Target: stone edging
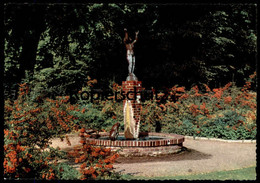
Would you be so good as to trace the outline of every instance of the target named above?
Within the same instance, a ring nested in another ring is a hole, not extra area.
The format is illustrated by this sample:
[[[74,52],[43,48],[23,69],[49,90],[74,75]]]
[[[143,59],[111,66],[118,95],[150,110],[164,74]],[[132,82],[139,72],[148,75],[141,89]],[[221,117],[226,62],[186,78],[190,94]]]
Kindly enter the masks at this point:
[[[216,138],[199,137],[188,136],[184,136],[186,140],[187,139],[202,140],[218,141],[222,142],[233,143],[256,143],[256,140],[227,140]]]
[[[149,136],[159,136],[164,137],[166,138],[155,140],[138,140],[140,141],[132,140],[122,141],[118,140],[112,141],[108,139],[101,139],[87,138],[86,140],[90,142],[94,142],[96,146],[97,145],[105,146],[122,147],[153,147],[162,146],[181,145],[184,141],[184,136],[175,134],[157,133],[149,133]],[[101,136],[109,136],[109,134],[107,133],[100,133]],[[123,133],[118,133],[121,135],[123,135]]]

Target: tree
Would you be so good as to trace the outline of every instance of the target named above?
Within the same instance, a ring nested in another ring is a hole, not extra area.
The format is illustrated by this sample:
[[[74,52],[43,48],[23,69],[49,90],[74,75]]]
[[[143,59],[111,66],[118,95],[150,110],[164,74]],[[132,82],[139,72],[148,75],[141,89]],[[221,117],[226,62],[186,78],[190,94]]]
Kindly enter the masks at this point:
[[[228,81],[232,80],[241,85],[244,77],[252,73],[255,69],[256,41],[256,8],[255,4],[241,5],[214,5],[204,6],[144,4],[115,4],[96,3],[80,5],[58,5],[54,4],[38,5],[19,5],[5,4],[5,75],[4,86],[13,88],[17,83],[25,79],[41,91],[47,92],[49,96],[55,90],[57,95],[74,93],[85,84],[88,75],[98,80],[97,87],[108,87],[109,81],[113,80],[119,83],[127,77],[127,62],[125,56],[125,50],[122,39],[124,35],[123,28],[127,27],[131,36],[136,30],[140,31],[138,43],[135,45],[136,63],[135,73],[139,79],[146,83],[147,87],[153,86],[159,88],[163,86],[170,86],[177,84],[189,87],[195,84],[207,83],[213,86],[224,85]]]

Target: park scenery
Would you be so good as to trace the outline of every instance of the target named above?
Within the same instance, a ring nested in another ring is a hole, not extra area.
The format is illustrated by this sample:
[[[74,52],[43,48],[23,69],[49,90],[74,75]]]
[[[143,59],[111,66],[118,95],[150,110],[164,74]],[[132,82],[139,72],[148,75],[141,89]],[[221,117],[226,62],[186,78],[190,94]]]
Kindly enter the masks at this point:
[[[52,4],[6,4],[4,6],[4,92],[4,152],[3,163],[5,180],[76,180],[175,179],[189,179],[252,180],[256,179],[254,155],[248,160],[239,155],[239,149],[235,153],[243,160],[238,159],[233,167],[217,170],[218,166],[208,161],[213,155],[208,155],[205,165],[214,168],[208,171],[200,167],[189,167],[181,161],[192,164],[192,156],[201,150],[200,156],[205,151],[204,143],[213,148],[227,145],[241,147],[241,153],[248,150],[254,154],[257,129],[257,115],[256,28],[256,4],[190,5],[186,4],[107,4],[103,3],[69,4],[56,3]],[[151,143],[150,154],[143,157],[122,156],[123,146],[120,139],[124,142],[133,141],[147,149],[144,139],[158,138],[160,142]],[[156,169],[157,175],[150,175],[149,171],[135,176],[133,169],[140,167],[145,171],[147,165],[153,173],[152,163],[156,160],[166,167],[170,166],[168,174]],[[179,152],[157,155],[169,147],[181,147]],[[222,154],[228,163],[232,148],[224,148]],[[126,97],[127,92],[134,92],[137,88],[140,95],[130,98]],[[121,147],[116,149],[110,144],[117,142]],[[102,138],[107,139],[110,145],[102,144]],[[107,95],[103,98],[99,95],[105,91]],[[177,175],[177,168],[185,171]],[[212,141],[208,139],[218,139],[222,142]],[[157,137],[150,134],[165,134]],[[127,42],[130,36],[133,42]],[[158,151],[155,156],[152,151]],[[194,140],[201,138],[205,140]]]

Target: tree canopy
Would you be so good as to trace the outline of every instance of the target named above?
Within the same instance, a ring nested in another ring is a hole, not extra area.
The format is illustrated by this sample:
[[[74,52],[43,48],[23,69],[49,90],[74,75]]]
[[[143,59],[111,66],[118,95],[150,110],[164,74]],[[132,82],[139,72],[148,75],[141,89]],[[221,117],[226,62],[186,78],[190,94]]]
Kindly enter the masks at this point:
[[[86,82],[89,76],[98,80],[98,87],[108,87],[110,80],[119,83],[127,78],[127,68],[126,53],[123,41],[125,26],[129,31],[132,37],[135,31],[139,30],[139,39],[135,46],[136,64],[135,74],[145,87],[155,87],[159,88],[172,86],[177,84],[189,88],[196,84],[199,85],[205,83],[213,87],[223,86],[230,80],[241,86],[246,78],[256,70],[256,42],[257,38],[256,25],[256,4],[195,5],[158,4],[90,3],[88,4],[4,4],[4,31],[5,43],[4,54],[5,58],[4,85],[7,91],[14,88],[18,82],[27,81],[40,91],[46,91],[48,96],[53,91],[60,95],[77,92]]]

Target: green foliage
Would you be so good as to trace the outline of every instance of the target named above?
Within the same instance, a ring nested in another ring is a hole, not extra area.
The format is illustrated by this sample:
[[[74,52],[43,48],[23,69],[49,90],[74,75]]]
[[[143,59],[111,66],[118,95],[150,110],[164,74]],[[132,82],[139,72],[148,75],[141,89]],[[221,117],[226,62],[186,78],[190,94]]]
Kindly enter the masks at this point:
[[[54,170],[57,172],[57,176],[59,180],[79,180],[80,176],[80,175],[79,171],[78,171],[67,164],[65,163],[60,163],[56,166],[53,166]]]
[[[171,87],[169,99],[167,102],[146,101],[142,111],[142,115],[141,124],[145,126],[140,128],[143,130],[150,129],[147,131],[155,131],[155,129],[149,126],[156,126],[157,121],[159,121],[163,132],[194,136],[208,137],[212,137],[226,139],[256,139],[256,95],[250,91],[251,84],[248,80],[242,89],[229,83],[222,88],[216,88],[212,90],[205,84],[205,92],[200,92],[198,87],[194,86],[190,91],[186,91],[181,87]],[[254,74],[249,77],[251,81],[255,76]],[[171,98],[179,98],[174,102]]]
[[[107,124],[107,122],[105,119],[105,115],[99,110],[91,103],[86,103],[88,104],[81,104],[79,109],[81,110],[79,111],[71,111],[71,115],[75,116],[76,118],[76,123],[82,123],[86,129],[94,129],[100,131],[105,128],[106,128]]]
[[[200,58],[204,63],[202,69],[205,73],[205,78],[207,82],[214,81],[216,87],[220,84],[215,82],[220,79],[225,78],[231,80],[236,81],[242,77],[248,77],[248,73],[253,72],[255,65],[250,61],[252,65],[247,62],[240,63],[238,58],[244,54],[248,55],[248,57],[254,56],[256,53],[256,33],[252,24],[250,20],[252,18],[253,14],[248,13],[253,10],[254,6],[245,7],[238,5],[232,5],[231,7],[221,11],[218,10],[209,12],[204,21],[200,24],[201,28],[201,33],[203,38],[201,44],[203,48],[203,54],[201,54]],[[237,20],[241,20],[238,23]],[[247,70],[243,68],[249,68]]]
[[[14,103],[9,106],[4,106],[8,109],[9,113],[7,111],[5,124],[8,126],[13,128],[23,134],[20,138],[21,142],[25,145],[39,146],[41,148],[45,147],[49,142],[50,138],[54,135],[64,134],[76,129],[79,124],[73,123],[73,116],[69,114],[69,109],[71,106],[68,102],[68,97],[57,97],[57,100],[54,100],[43,98],[40,96],[33,98],[30,97],[29,88],[25,85],[21,85],[19,94],[18,99],[14,101]]]
[[[158,103],[154,100],[152,101],[148,101],[144,102],[144,106],[146,106],[144,110],[142,113],[140,121],[142,121],[142,123],[140,125],[140,131],[157,131],[157,132],[161,130],[161,125],[160,125],[164,120],[164,119],[161,114],[162,110],[157,104]]]
[[[250,167],[241,169],[226,171],[221,171],[208,173],[198,174],[187,175],[175,176],[154,177],[135,176],[127,174],[122,175],[121,179],[126,180],[192,180],[190,181],[195,180],[228,180],[246,180],[244,181],[252,180],[256,180],[256,167],[254,166],[252,167]]]
[[[105,163],[100,165],[101,167],[105,168],[105,173],[100,173],[98,179],[118,177],[118,175],[112,172],[113,165],[112,164],[118,155],[114,153],[111,153],[110,149],[105,149],[101,152],[99,148],[93,147],[91,143],[86,147],[84,142],[82,146],[82,150],[86,157],[90,157],[87,159],[94,162],[89,164],[82,169],[86,169],[86,171],[80,172],[69,165],[65,163],[60,163],[59,160],[68,158],[66,153],[57,148],[55,149],[50,146],[51,138],[56,137],[63,137],[63,135],[76,131],[84,126],[100,130],[104,118],[98,109],[93,107],[91,104],[80,106],[84,109],[87,108],[86,116],[80,116],[79,114],[85,114],[80,107],[79,109],[78,104],[72,105],[68,102],[69,98],[68,96],[62,97],[58,97],[54,100],[40,96],[32,98],[33,93],[30,93],[28,85],[24,84],[21,84],[19,90],[19,97],[12,103],[9,99],[5,103],[5,127],[4,132],[5,136],[4,143],[4,177],[8,179],[16,179],[31,178],[52,180],[50,179],[67,180],[80,179],[82,176],[86,178],[92,175],[92,171],[87,172],[87,169],[91,167],[92,170],[94,165],[101,160],[101,156]],[[84,118],[86,117],[87,123],[84,123]],[[93,174],[93,178],[97,178],[96,174]],[[101,169],[96,172],[104,171]],[[89,152],[90,148],[93,152]]]
[[[26,70],[32,75],[28,78],[38,91],[55,96],[55,92],[59,95],[75,94],[77,90],[83,86],[86,81],[86,76],[89,75],[99,80],[102,86],[105,82],[106,87],[109,80],[114,79],[118,82],[125,78],[127,63],[125,59],[125,50],[122,40],[124,27],[128,28],[131,35],[135,30],[140,30],[140,38],[135,50],[137,59],[143,62],[136,62],[136,75],[150,86],[162,84],[169,86],[172,82],[187,86],[194,84],[208,83],[211,87],[222,87],[226,80],[235,81],[240,87],[243,80],[255,69],[256,39],[256,6],[252,4],[245,5],[207,6],[186,6],[173,5],[173,6],[141,4],[90,3],[84,6],[64,5],[53,5],[49,4],[39,6],[29,5],[18,6],[10,4],[4,5],[5,21],[5,45],[4,50],[5,58],[4,85],[6,90],[14,89],[16,84],[26,77]]]
[[[91,81],[91,78],[88,78],[87,86],[83,87],[78,93],[77,97],[73,96],[71,97],[77,98],[78,111],[72,111],[69,113],[75,117],[75,123],[77,124],[81,123],[83,128],[90,129],[94,129],[98,131],[110,131],[112,126],[117,122],[121,122],[122,124],[123,119],[122,102],[115,101],[114,92],[119,91],[115,83],[111,82],[109,90],[105,90],[109,93],[114,94],[107,99],[101,94],[95,93],[94,86],[97,82],[95,79]],[[123,124],[119,127],[123,130]],[[91,99],[91,95],[93,95],[92,101]],[[104,89],[104,94],[106,95]],[[88,92],[86,93],[83,92]]]
[[[244,127],[242,121],[245,121],[245,118],[238,114],[237,112],[233,111],[225,111],[225,113],[223,113],[223,117],[220,117],[217,119],[212,120],[212,121],[205,125],[202,124],[198,129],[200,132],[199,136],[206,137],[204,136],[226,139],[230,139],[234,140],[239,139],[254,139],[256,134],[256,129],[252,130],[252,131],[247,130],[245,126]],[[252,128],[256,125],[249,124],[247,128],[250,129],[254,129]],[[240,122],[242,123],[240,125],[239,121]],[[238,126],[238,127],[235,126],[239,125]]]

